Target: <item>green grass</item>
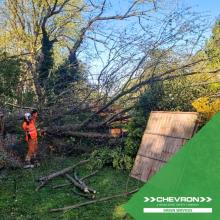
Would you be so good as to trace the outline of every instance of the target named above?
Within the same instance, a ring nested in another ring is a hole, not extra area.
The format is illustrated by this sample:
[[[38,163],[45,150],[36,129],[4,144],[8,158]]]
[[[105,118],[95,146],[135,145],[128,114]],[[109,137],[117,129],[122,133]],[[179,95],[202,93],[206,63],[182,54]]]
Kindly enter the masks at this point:
[[[52,189],[51,186],[68,182],[64,178],[60,177],[51,181],[38,192],[34,192],[38,183],[36,181],[39,177],[54,171],[64,168],[77,162],[80,159],[56,157],[45,160],[41,165],[41,167],[30,170],[19,169],[7,171],[4,177],[0,179],[0,219],[3,220],[11,219],[22,220],[47,220],[54,219],[77,220],[92,219],[99,220],[124,219],[128,220],[132,219],[130,216],[126,215],[120,206],[128,201],[129,197],[124,197],[102,202],[71,210],[65,213],[62,212],[52,213],[48,210],[52,208],[57,208],[77,204],[88,200],[73,193],[73,186],[68,186],[58,189]],[[98,172],[95,176],[89,178],[86,182],[90,186],[97,190],[97,198],[118,194],[125,191],[128,176],[128,172],[116,170],[109,167],[105,167]],[[137,181],[131,178],[129,180],[128,189],[131,190],[142,185]],[[81,177],[91,172],[85,166],[78,167],[78,172]]]

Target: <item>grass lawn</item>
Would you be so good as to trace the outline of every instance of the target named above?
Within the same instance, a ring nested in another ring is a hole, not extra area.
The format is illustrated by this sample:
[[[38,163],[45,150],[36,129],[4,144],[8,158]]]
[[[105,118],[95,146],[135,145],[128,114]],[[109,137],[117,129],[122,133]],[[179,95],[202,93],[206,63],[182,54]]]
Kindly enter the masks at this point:
[[[49,173],[66,167],[75,163],[81,159],[75,157],[75,158],[54,157],[43,161],[40,167],[28,170],[20,169],[7,171],[4,175],[0,175],[0,219],[3,220],[11,219],[22,220],[39,220],[62,219],[75,220],[80,219],[98,220],[125,219],[129,220],[133,218],[125,214],[120,206],[128,201],[129,197],[123,197],[90,205],[76,209],[71,210],[65,213],[61,212],[52,213],[48,211],[52,208],[57,208],[76,204],[80,202],[89,201],[86,199],[74,194],[72,185],[57,189],[52,189],[51,186],[68,182],[64,178],[60,177],[51,181],[38,192],[34,191],[37,185],[36,179]],[[94,176],[84,181],[90,186],[97,190],[97,198],[108,196],[125,192],[127,179],[128,179],[128,172],[113,169],[109,167],[105,167]],[[131,190],[142,185],[141,183],[131,177],[129,180],[128,189]],[[92,172],[83,165],[77,169],[80,177]]]

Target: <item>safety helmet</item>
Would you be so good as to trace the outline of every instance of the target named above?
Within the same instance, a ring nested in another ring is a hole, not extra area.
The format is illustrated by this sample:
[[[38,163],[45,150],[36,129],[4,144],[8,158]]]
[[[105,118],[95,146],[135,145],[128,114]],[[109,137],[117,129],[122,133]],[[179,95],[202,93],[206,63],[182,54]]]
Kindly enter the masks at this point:
[[[25,113],[25,115],[24,116],[27,121],[30,121],[31,119],[31,114],[29,113]]]

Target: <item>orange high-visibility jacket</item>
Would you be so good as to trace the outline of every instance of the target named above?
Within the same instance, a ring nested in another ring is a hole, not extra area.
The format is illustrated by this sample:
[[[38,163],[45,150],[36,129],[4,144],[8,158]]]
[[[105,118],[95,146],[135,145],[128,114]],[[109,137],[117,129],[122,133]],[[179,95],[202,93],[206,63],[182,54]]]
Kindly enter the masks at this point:
[[[30,135],[31,139],[36,139],[37,137],[37,130],[35,125],[36,121],[36,119],[34,118],[32,118],[29,123],[29,125],[25,122],[23,122],[22,127],[26,133],[25,140],[28,141],[29,137],[28,138],[28,134]]]

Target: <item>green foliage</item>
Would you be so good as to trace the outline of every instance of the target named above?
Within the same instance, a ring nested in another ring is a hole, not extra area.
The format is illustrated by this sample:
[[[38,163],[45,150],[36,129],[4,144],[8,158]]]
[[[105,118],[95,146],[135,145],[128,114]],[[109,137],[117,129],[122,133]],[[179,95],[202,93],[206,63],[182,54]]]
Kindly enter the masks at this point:
[[[15,58],[7,58],[8,54],[4,53],[1,53],[0,56],[0,94],[4,96],[7,99],[13,99],[18,98],[19,94],[16,92],[18,88],[17,87],[18,84],[21,71],[20,68],[20,63],[19,59]]]
[[[125,154],[125,152],[118,150],[116,150],[112,152],[112,162],[113,168],[119,169],[121,170],[123,169],[127,170],[131,170],[133,164],[133,160],[129,155]]]
[[[141,95],[134,111],[133,112],[133,116],[127,127],[128,133],[125,144],[125,153],[133,158],[136,154],[139,147],[144,130],[146,126],[149,115],[151,111],[195,111],[192,105],[192,101],[206,94],[212,94],[214,90],[207,86],[192,86],[193,77],[182,77],[173,80],[156,83],[148,87],[145,92]],[[196,82],[195,79],[194,77],[194,82]]]
[[[111,156],[111,151],[110,149],[106,147],[107,148],[102,148],[98,150],[94,150],[91,155],[90,158],[91,162],[89,164],[90,169],[95,169],[93,168],[99,169],[103,167],[104,165],[108,165],[112,163]]]
[[[31,89],[30,89],[26,91],[23,91],[22,95],[23,96],[18,99],[18,103],[23,103],[23,105],[28,106],[32,106],[34,101],[36,98],[35,92]]]
[[[55,1],[51,0],[35,1],[23,0],[21,1],[4,1],[1,5],[0,43],[0,49],[10,51],[11,54],[19,55],[24,62],[22,68],[25,72],[24,76],[25,80],[29,74],[33,76],[34,75],[35,80],[30,80],[28,86],[35,87],[39,100],[52,102],[51,97],[53,95],[53,77],[51,77],[55,67],[57,67],[67,57],[66,48],[70,48],[73,47],[73,41],[68,39],[74,39],[78,34],[80,26],[81,10],[77,9],[82,6],[83,1],[69,0],[70,1],[61,0]],[[63,87],[58,91],[60,92],[71,83],[64,78],[60,77],[60,75],[67,75],[63,71],[58,77],[61,80],[57,83],[62,83]],[[21,54],[25,54],[25,56],[20,56]],[[73,73],[71,77],[75,76]]]
[[[157,83],[152,85],[140,96],[140,97],[135,109],[134,110],[132,119],[127,126],[128,134],[128,135],[125,142],[125,151],[126,155],[128,155],[133,158],[136,154],[139,147],[144,130],[146,126],[146,124],[150,111],[155,110],[157,110],[158,103],[160,102],[164,93],[163,88],[161,83]]]
[[[61,92],[65,89],[72,83],[82,80],[82,75],[78,66],[78,61],[76,60],[77,63],[73,69],[72,65],[74,64],[71,64],[69,60],[65,60],[63,64],[61,64],[55,72],[54,75],[54,92],[55,94],[59,94]]]
[[[157,110],[176,111],[194,111],[194,109],[192,105],[192,101],[204,95],[208,95],[213,93],[213,90],[207,85],[202,86],[196,85],[198,86],[193,86],[193,84],[197,84],[201,79],[198,79],[194,77],[182,77],[169,81],[164,81],[163,84],[163,89],[164,93],[162,96],[161,100],[158,104],[157,106]]]
[[[7,102],[14,103],[19,105],[32,106],[33,102],[35,99],[35,93],[32,87],[26,82],[28,81],[23,80],[23,75],[22,62],[18,57],[14,56],[10,56],[9,54],[5,53],[0,53],[0,91],[2,104],[6,103]]]
[[[129,155],[125,154],[125,153],[122,147],[119,147],[115,149],[110,149],[106,147],[107,148],[102,148],[98,150],[93,151],[90,158],[91,159],[91,163],[89,165],[90,169],[99,169],[106,165],[111,166],[116,169],[123,170],[129,170],[132,168],[133,160]]]
[[[144,114],[140,111],[135,111],[137,112],[133,113],[133,117],[131,121],[128,125],[127,127],[128,133],[128,135],[125,142],[125,150],[126,154],[133,156],[137,153],[138,147],[140,143],[141,137],[142,137],[146,122],[147,118],[144,118]]]
[[[114,210],[112,218],[114,220],[131,219],[132,218],[128,217],[125,210],[122,206],[122,205],[119,206],[117,206]]]
[[[210,58],[210,60],[208,64],[208,68],[215,69],[220,67],[220,19],[218,19],[215,24],[212,31],[212,35],[210,39],[208,41],[205,50],[206,55]]]

